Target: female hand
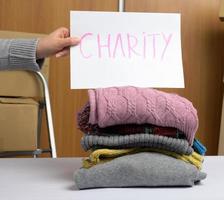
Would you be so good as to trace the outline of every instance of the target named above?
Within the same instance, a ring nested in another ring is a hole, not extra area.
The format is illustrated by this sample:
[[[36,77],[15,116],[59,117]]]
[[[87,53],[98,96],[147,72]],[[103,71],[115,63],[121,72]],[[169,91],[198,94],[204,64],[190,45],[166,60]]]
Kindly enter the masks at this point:
[[[39,59],[55,55],[56,57],[60,57],[65,56],[69,54],[70,47],[78,44],[80,40],[78,37],[70,37],[69,30],[66,28],[62,27],[60,28],[59,28],[47,36],[39,39],[37,46],[36,52],[36,56],[38,60]]]

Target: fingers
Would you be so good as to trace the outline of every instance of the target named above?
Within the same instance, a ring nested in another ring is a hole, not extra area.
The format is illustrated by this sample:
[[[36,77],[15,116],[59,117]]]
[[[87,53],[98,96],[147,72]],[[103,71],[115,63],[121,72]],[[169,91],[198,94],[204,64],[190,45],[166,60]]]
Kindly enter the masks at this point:
[[[70,36],[70,33],[68,29],[66,28],[64,28],[63,31],[64,38],[66,38]]]
[[[62,27],[55,30],[55,31],[50,34],[54,36],[54,37],[61,38],[65,38],[69,37],[70,33],[69,34],[69,29],[65,28],[66,27]]]
[[[69,54],[70,46],[74,46],[78,44],[79,44],[80,40],[78,37],[71,37],[73,38],[68,37],[70,38],[65,38],[61,40],[61,46],[62,44],[61,48],[62,50],[58,52],[57,52],[55,56],[58,58],[58,57],[62,57],[67,55]]]
[[[56,56],[55,54],[56,58],[63,57],[69,54],[70,50],[69,48],[66,48],[56,54]]]
[[[70,37],[69,29],[62,27],[57,29],[53,32],[40,41],[39,44],[40,48],[38,48],[37,49],[37,57],[41,56],[41,58],[44,57],[46,57],[54,55],[57,57],[62,57],[68,55],[70,47],[79,44],[80,40],[78,37]],[[38,49],[40,49],[40,51],[38,51]]]

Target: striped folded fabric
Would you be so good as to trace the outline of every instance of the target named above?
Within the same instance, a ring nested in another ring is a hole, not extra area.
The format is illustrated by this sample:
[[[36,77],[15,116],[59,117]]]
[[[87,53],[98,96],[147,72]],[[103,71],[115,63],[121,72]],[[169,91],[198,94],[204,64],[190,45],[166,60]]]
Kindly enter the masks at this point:
[[[121,135],[106,136],[90,135],[84,135],[81,140],[81,144],[84,150],[86,151],[91,149],[108,148],[122,148],[143,147],[149,147],[161,149],[171,151],[176,153],[189,155],[193,152],[193,148],[189,145],[188,141],[183,139],[179,139],[163,136],[154,135],[148,134],[144,134],[143,132],[143,134]]]

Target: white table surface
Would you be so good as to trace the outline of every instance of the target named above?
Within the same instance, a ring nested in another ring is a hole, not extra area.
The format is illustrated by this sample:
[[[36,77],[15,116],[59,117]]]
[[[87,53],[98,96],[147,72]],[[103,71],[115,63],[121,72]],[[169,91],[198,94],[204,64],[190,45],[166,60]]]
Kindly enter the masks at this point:
[[[224,156],[210,156],[205,158],[203,169],[208,174],[207,178],[199,185],[187,188],[115,188],[101,189],[77,190],[73,178],[73,174],[81,165],[81,158],[60,158],[56,159],[46,158],[40,158],[34,159],[30,158],[26,159],[21,158],[13,159],[15,158],[8,159],[4,158],[0,159],[0,200],[70,200],[143,200],[194,200],[224,200]]]

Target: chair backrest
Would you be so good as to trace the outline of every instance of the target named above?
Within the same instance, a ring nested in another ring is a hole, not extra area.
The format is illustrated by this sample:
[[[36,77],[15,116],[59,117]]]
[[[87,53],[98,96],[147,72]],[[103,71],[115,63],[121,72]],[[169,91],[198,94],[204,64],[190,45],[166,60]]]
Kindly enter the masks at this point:
[[[0,71],[0,96],[12,97],[33,97],[39,99],[44,97],[42,85],[39,80],[34,73],[26,71]],[[39,38],[44,36],[44,34],[28,33],[9,31],[0,31],[0,37],[1,39],[22,38]],[[48,80],[49,70],[49,59],[47,58],[44,63],[41,72],[45,78],[47,80]]]

